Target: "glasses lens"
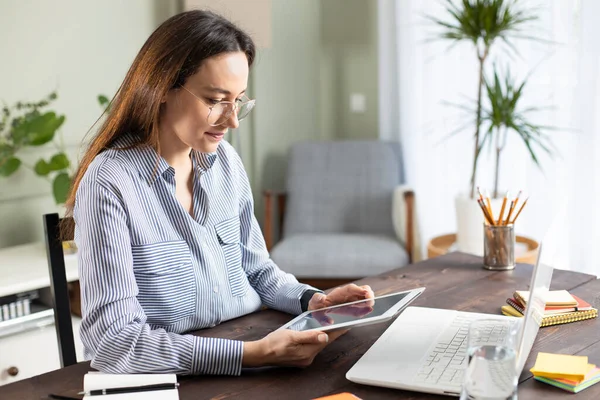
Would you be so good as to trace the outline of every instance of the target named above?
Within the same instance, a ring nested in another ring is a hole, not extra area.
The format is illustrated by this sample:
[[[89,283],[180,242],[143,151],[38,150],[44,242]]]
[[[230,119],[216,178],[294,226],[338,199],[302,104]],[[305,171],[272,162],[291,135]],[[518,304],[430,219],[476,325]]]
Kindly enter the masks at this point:
[[[212,109],[208,117],[208,124],[215,126],[223,124],[229,116],[231,111],[231,108],[228,103],[218,103],[212,107]]]
[[[223,102],[217,104],[213,107],[211,112],[208,118],[208,123],[213,126],[216,126],[224,124],[230,118],[234,108],[234,103]],[[238,121],[244,119],[254,107],[256,101],[252,100],[238,106],[237,115]]]
[[[255,103],[253,100],[247,102],[242,104],[238,110],[237,115],[238,120],[241,120],[245,118],[250,112],[254,107]]]

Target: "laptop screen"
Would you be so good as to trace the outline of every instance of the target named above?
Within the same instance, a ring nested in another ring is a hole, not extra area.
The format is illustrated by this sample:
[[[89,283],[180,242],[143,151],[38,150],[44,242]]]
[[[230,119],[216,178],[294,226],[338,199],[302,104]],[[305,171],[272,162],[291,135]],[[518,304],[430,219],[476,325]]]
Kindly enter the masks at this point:
[[[530,297],[527,302],[525,313],[525,317],[521,328],[518,352],[517,373],[521,373],[541,325],[545,310],[545,302],[544,298],[549,290],[553,272],[553,268],[540,262],[542,249],[542,243],[540,243],[536,263],[533,272],[530,285]]]

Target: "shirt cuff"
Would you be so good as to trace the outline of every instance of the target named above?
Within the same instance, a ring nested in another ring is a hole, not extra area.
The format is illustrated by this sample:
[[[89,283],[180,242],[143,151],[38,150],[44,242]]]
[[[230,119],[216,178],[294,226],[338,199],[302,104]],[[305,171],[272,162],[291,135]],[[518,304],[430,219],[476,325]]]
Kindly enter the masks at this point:
[[[277,306],[276,309],[285,312],[295,315],[297,315],[303,312],[301,306],[301,296],[308,290],[319,290],[308,285],[295,282],[286,284],[279,289],[275,297],[274,302]]]
[[[192,374],[229,375],[240,375],[242,370],[243,342],[241,341],[217,338],[194,337],[195,343],[192,364]]]
[[[309,303],[311,298],[317,293],[323,293],[323,292],[319,290],[315,290],[308,288],[302,295],[300,301],[302,313],[308,310]]]

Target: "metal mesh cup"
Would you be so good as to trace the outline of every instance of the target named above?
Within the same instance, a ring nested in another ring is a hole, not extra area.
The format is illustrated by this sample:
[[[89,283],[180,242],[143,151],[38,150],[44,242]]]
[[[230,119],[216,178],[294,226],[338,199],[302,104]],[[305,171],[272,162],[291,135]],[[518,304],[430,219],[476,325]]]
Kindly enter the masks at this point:
[[[515,233],[513,224],[505,225],[492,225],[484,224],[484,268],[491,270],[510,270],[515,268]]]

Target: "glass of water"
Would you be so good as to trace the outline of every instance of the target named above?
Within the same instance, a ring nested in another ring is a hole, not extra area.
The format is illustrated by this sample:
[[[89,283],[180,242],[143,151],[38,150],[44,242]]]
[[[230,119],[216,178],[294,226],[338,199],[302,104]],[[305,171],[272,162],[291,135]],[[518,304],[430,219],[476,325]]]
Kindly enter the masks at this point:
[[[476,400],[517,400],[517,387],[518,383],[516,354],[520,321],[508,317],[504,319],[484,319],[473,321],[469,327],[467,352],[468,358],[468,364],[465,371],[461,396],[461,400],[471,399]]]

